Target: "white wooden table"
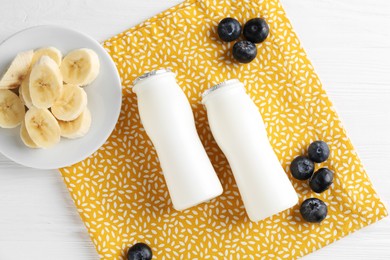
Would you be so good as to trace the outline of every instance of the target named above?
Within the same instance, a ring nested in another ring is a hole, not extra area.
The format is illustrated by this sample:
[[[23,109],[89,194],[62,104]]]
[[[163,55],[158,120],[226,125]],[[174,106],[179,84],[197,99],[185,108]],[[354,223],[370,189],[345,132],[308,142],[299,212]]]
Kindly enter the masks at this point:
[[[390,160],[390,0],[281,0],[328,93],[333,101],[362,160],[377,190],[388,206],[390,201],[390,168],[387,164]],[[35,170],[20,166],[0,155],[0,260],[27,259],[37,259],[76,260],[99,259],[57,170],[47,171]],[[67,26],[84,32],[101,41],[134,25],[180,2],[180,0],[159,1],[153,0],[42,0],[38,1],[20,0],[0,0],[0,41],[17,31],[34,25],[45,24],[55,24]],[[328,259],[390,259],[390,217],[347,237],[306,257],[306,259]]]

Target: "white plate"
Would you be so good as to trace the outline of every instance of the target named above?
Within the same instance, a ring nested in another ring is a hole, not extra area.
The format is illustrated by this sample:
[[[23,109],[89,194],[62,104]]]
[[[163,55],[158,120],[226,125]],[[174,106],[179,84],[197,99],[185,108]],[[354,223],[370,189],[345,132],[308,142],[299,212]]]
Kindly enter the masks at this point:
[[[70,29],[56,26],[39,26],[23,30],[15,34],[3,42],[0,46],[0,77],[18,52],[49,46],[53,46],[59,49],[64,55],[71,50],[79,48],[91,48],[98,54],[100,61],[100,72],[96,80],[91,84],[84,88],[88,96],[88,106],[92,115],[92,124],[89,133],[85,136],[81,138],[73,140],[62,138],[60,143],[49,149],[32,149],[25,146],[19,137],[20,126],[13,129],[4,129],[0,128],[0,152],[10,159],[18,163],[29,167],[41,169],[53,169],[68,166],[76,163],[84,159],[96,151],[99,147],[103,145],[110,135],[114,128],[118,119],[120,112],[122,96],[120,79],[114,63],[108,54],[104,49],[97,41],[86,35]]]

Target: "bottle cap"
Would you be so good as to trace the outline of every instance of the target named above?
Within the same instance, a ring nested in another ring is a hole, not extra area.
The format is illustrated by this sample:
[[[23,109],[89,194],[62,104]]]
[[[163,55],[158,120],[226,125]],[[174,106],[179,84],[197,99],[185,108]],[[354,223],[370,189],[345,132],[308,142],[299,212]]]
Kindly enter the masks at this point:
[[[136,78],[133,82],[133,86],[134,86],[141,81],[153,76],[167,73],[172,72],[171,69],[167,68],[169,69],[161,69],[155,70],[145,73],[142,75]]]
[[[224,81],[213,86],[207,90],[202,94],[202,103],[204,104],[206,97],[218,90],[225,87],[230,86],[237,84],[241,84],[241,82],[237,79],[230,79],[225,81]]]

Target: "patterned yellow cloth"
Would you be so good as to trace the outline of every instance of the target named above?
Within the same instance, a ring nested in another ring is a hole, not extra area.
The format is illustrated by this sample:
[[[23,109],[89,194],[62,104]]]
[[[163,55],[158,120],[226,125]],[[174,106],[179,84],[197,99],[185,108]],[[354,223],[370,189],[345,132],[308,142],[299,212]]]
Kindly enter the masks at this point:
[[[386,209],[376,194],[346,133],[285,14],[277,0],[252,1],[234,1],[188,0],[103,43],[117,65],[124,86],[122,111],[115,130],[104,146],[87,159],[71,167],[61,169],[63,177],[100,256],[104,259],[123,259],[129,246],[137,242],[144,241],[152,247],[156,259],[290,259],[305,255],[386,216]],[[200,103],[202,92],[217,83],[232,78],[237,78],[244,82],[249,93],[258,106],[264,118],[271,144],[300,197],[300,202],[307,198],[318,197],[325,201],[328,206],[328,217],[320,224],[311,224],[303,221],[299,213],[299,205],[258,223],[250,222],[247,217],[233,177],[227,162],[213,139],[207,122],[205,109]],[[178,82],[190,100],[195,116],[199,134],[224,187],[224,193],[212,201],[182,212],[175,211],[172,207],[154,148],[142,127],[138,114],[136,96],[131,90],[131,83],[139,74],[159,68],[172,68],[177,74]],[[270,25],[270,35],[264,43],[258,45],[258,57],[249,64],[240,64],[232,60],[231,50],[234,43],[220,43],[216,34],[216,26],[221,19],[228,16],[235,17],[243,24],[250,18],[263,16]],[[335,180],[331,188],[322,194],[314,194],[305,182],[292,179],[288,166],[295,156],[303,154],[310,142],[318,139],[326,141],[332,150],[330,159],[316,167],[326,166],[335,171]]]

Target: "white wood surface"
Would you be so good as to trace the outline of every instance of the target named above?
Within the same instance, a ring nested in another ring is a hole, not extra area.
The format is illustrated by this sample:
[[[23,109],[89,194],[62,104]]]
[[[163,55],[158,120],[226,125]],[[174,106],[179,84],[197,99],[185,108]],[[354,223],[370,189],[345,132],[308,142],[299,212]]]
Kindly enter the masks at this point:
[[[281,0],[328,93],[333,101],[356,148],[377,190],[388,206],[390,201],[390,134],[390,0]],[[19,166],[0,155],[0,260],[27,259],[43,259],[72,260],[98,259],[93,246],[65,187],[57,171],[39,171]],[[57,24],[77,29],[89,34],[100,41],[137,24],[147,18],[177,4],[180,0],[159,1],[153,0],[43,0],[39,1],[19,0],[0,0],[0,42],[16,31],[35,25],[44,24]],[[390,217],[381,221],[308,256],[304,259],[326,259],[330,257],[334,259],[390,259]]]

